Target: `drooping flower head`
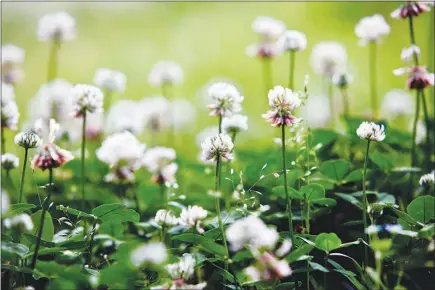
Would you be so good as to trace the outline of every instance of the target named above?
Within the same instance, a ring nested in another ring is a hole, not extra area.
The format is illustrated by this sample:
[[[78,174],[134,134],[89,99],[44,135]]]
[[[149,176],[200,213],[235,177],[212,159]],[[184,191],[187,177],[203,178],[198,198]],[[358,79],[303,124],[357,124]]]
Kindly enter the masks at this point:
[[[203,160],[216,162],[219,158],[225,161],[233,159],[232,152],[234,145],[230,136],[221,133],[212,137],[207,138],[201,145],[202,151],[202,156]]]
[[[39,21],[37,31],[38,39],[43,42],[50,41],[57,41],[64,42],[73,40],[76,36],[76,24],[75,20],[71,15],[66,12],[57,12],[53,13],[45,14]]]
[[[171,148],[159,147],[149,148],[146,152],[143,159],[143,163],[148,170],[153,174],[153,179],[156,183],[163,184],[167,182],[172,183],[175,181],[175,173],[178,167],[173,161],[175,160],[176,156],[175,150]]]
[[[248,117],[244,115],[238,114],[236,114],[229,117],[227,117],[223,118],[222,122],[222,126],[223,132],[231,136],[231,135],[236,134],[243,131],[247,131],[248,129]]]
[[[280,36],[277,42],[277,44],[278,48],[282,51],[301,51],[305,49],[307,45],[307,42],[306,35],[302,32],[294,30],[287,30]]]
[[[404,68],[394,69],[393,74],[398,76],[403,75],[407,73],[409,74],[408,77],[406,85],[408,89],[412,89],[421,90],[427,87],[435,85],[434,84],[434,73],[429,73],[426,67],[422,66],[416,66],[408,68]]]
[[[405,1],[407,2],[391,13],[391,17],[394,18],[398,19],[400,18],[405,19],[409,17],[413,17],[418,16],[423,13],[429,11],[430,11],[430,7],[427,2],[419,1]]]
[[[327,76],[331,76],[335,73],[341,71],[345,71],[347,63],[347,53],[345,47],[341,44],[337,42],[331,41],[326,41],[318,43],[313,49],[311,56],[311,65],[313,70],[317,73],[321,75]]]
[[[101,112],[103,109],[103,94],[100,89],[94,86],[90,85],[80,84],[76,84],[71,90],[70,96],[73,107],[74,105],[73,112],[73,116],[78,117],[82,116],[84,113],[88,113]]]
[[[133,266],[137,268],[143,266],[148,263],[158,265],[165,262],[168,256],[166,247],[162,243],[158,242],[150,242],[139,247],[133,250],[130,255],[130,261]]]
[[[151,85],[157,87],[167,85],[178,84],[183,81],[183,71],[181,67],[178,63],[171,61],[158,61],[152,68],[149,74],[148,80]]]
[[[301,101],[298,94],[287,88],[280,86],[276,86],[268,92],[268,96],[269,104],[271,108],[267,113],[262,115],[267,121],[271,122],[273,127],[279,127],[285,125],[289,126],[296,123],[299,120],[292,115],[292,111],[301,105]]]
[[[9,229],[14,228],[19,229],[20,231],[24,230],[29,231],[33,230],[34,226],[34,225],[31,218],[28,214],[24,213],[8,218],[7,217],[4,221],[4,226]]]
[[[111,135],[104,140],[100,148],[95,152],[98,159],[108,164],[113,171],[106,176],[106,181],[123,180],[130,181],[134,181],[134,171],[141,167],[142,161],[146,146],[138,141],[136,137],[132,133],[125,131],[126,132],[116,133]]]
[[[371,41],[378,42],[380,41],[382,37],[388,35],[391,31],[390,27],[382,15],[376,14],[375,15],[362,18],[355,27],[355,33],[360,39],[359,43],[364,46],[371,42]]]
[[[19,158],[15,155],[11,153],[6,153],[1,155],[1,162],[2,168],[6,170],[7,172],[11,170],[12,169],[17,168],[19,165]]]
[[[167,210],[161,209],[157,211],[157,212],[154,219],[156,223],[162,226],[168,227],[173,226],[178,224],[178,217],[177,219],[169,209],[169,211]]]
[[[209,87],[208,93],[214,103],[208,106],[210,110],[210,115],[225,116],[230,116],[234,113],[237,113],[241,111],[241,102],[243,101],[244,97],[240,95],[240,94],[234,85],[227,83],[219,82],[214,84]]]
[[[126,78],[125,74],[119,71],[105,68],[101,68],[96,71],[96,73],[94,77],[94,84],[99,87],[106,90],[116,92],[124,92],[126,84]]]
[[[21,132],[16,135],[14,139],[14,143],[26,149],[36,148],[40,146],[41,146],[42,142],[41,138],[36,133],[32,131],[27,131],[29,132]]]
[[[384,140],[386,136],[384,130],[384,126],[382,125],[378,125],[372,122],[364,122],[362,123],[361,123],[356,132],[358,136],[362,139],[364,139],[370,141],[380,142]]]
[[[19,82],[24,78],[24,74],[20,66],[24,61],[25,56],[25,52],[22,48],[12,44],[5,44],[7,45],[2,45],[1,49],[2,57],[2,82],[9,84],[14,84]]]
[[[200,222],[206,218],[208,213],[207,210],[203,209],[202,207],[198,206],[194,205],[196,206],[188,206],[187,208],[183,208],[179,218],[179,222],[181,226],[182,225],[189,227],[194,228],[200,233],[204,233],[204,229],[201,228]]]
[[[284,32],[285,28],[285,24],[281,21],[268,16],[259,16],[253,21],[252,26],[253,31],[258,34],[262,37],[262,40],[268,41],[275,40]]]
[[[57,135],[60,129],[59,125],[54,119],[50,119],[49,124],[49,131],[48,136],[42,139],[47,143],[42,144],[38,149],[38,153],[34,156],[31,162],[31,166],[33,169],[38,168],[44,171],[47,169],[51,169],[59,167],[73,159],[74,157],[69,151],[59,148],[54,142]],[[37,122],[43,122],[41,120]]]
[[[422,175],[419,181],[419,184],[424,187],[426,187],[430,186],[434,184],[435,176],[435,171],[431,171],[433,172]]]

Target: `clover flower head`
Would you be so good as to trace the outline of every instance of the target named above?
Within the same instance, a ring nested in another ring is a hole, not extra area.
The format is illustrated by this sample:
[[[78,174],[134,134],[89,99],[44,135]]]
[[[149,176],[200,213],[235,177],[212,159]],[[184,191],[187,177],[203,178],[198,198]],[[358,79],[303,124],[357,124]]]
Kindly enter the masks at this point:
[[[17,126],[20,115],[17,104],[16,105],[15,99],[10,99],[11,96],[5,96],[4,99],[2,94],[1,107],[1,124],[2,128],[7,128],[14,131],[17,129]]]
[[[409,17],[414,17],[418,16],[423,13],[431,10],[428,2],[420,1],[406,1],[406,3],[401,6],[397,9],[395,10],[391,13],[391,17],[397,19],[405,19]]]
[[[158,265],[166,261],[168,256],[166,247],[162,243],[158,242],[150,242],[139,247],[133,250],[130,255],[130,261],[134,267],[138,268],[146,264],[153,264]]]
[[[280,36],[277,42],[277,44],[278,48],[282,51],[301,51],[305,49],[307,45],[307,40],[306,35],[302,32],[294,30],[287,30]]]
[[[370,141],[380,142],[384,140],[386,136],[384,130],[384,126],[382,125],[378,125],[372,122],[362,122],[356,131],[357,135],[362,139],[364,139]]]
[[[116,92],[124,92],[126,84],[126,78],[125,74],[119,71],[105,68],[101,68],[96,71],[96,73],[94,77],[94,84],[99,87],[106,90]]]
[[[260,16],[256,18],[252,24],[252,27],[253,31],[263,37],[264,40],[274,40],[277,38],[284,32],[285,28],[285,24],[281,21],[268,16]]]
[[[25,58],[25,51],[21,47],[11,44],[1,45],[2,60],[1,61],[3,67],[5,64],[14,65],[19,65],[23,63]]]
[[[341,44],[337,42],[331,41],[325,41],[317,44],[313,49],[311,55],[311,65],[313,70],[317,73],[321,75],[330,76],[337,72],[346,70],[347,60],[347,53],[345,47]]]
[[[408,116],[413,114],[414,100],[412,96],[406,91],[397,89],[394,89],[387,92],[383,98],[382,105],[382,112],[388,117],[394,117],[399,115],[403,115]]]
[[[269,58],[271,58],[276,57],[280,55],[282,51],[275,42],[270,43],[266,42],[267,43],[253,44],[249,45],[246,49],[246,55],[250,57]]]
[[[236,134],[243,131],[247,131],[248,129],[248,117],[245,115],[237,114],[231,115],[233,116],[223,118],[222,122],[222,126],[223,132],[231,136],[232,134]]]
[[[298,119],[292,115],[293,110],[297,108],[301,105],[301,100],[299,94],[281,86],[276,86],[268,92],[268,96],[269,104],[271,108],[267,113],[262,115],[267,121],[271,122],[273,127],[278,127],[286,125],[289,126],[298,122]]]
[[[36,133],[32,131],[27,131],[29,132],[21,132],[17,134],[14,138],[14,140],[15,144],[20,146],[26,149],[36,148],[42,145],[42,139]]]
[[[166,128],[170,127],[171,123],[171,105],[169,101],[165,97],[161,96],[156,96],[154,97],[149,97],[145,98],[141,101],[140,105],[144,118],[144,123],[150,130],[154,132],[158,132]]]
[[[434,73],[429,73],[426,66],[415,66],[413,67],[401,68],[393,70],[393,74],[399,76],[408,73],[408,77],[406,85],[408,89],[412,89],[421,90],[430,86],[434,86]]]
[[[75,19],[71,15],[66,12],[60,11],[62,12],[49,13],[40,18],[38,25],[37,31],[38,39],[43,42],[50,41],[55,41],[64,42],[73,40],[76,36],[76,23]]]
[[[421,49],[417,46],[415,45],[411,45],[411,46],[407,48],[403,48],[401,52],[401,59],[405,62],[411,62],[415,56],[419,57],[421,53]]]
[[[19,159],[16,155],[7,152],[7,153],[1,155],[1,162],[2,168],[3,168],[7,171],[18,167],[19,165]]]
[[[191,277],[193,276],[195,268],[196,261],[193,255],[188,253],[184,253],[180,260],[176,263],[170,264],[166,266],[169,275],[175,282],[175,283],[180,284],[182,284],[177,286],[181,286],[183,285],[185,280],[187,280]]]
[[[193,205],[195,206],[188,206],[187,208],[183,208],[179,218],[179,224],[185,226],[189,227],[194,228],[200,233],[204,233],[204,229],[201,228],[200,222],[206,218],[208,214],[207,210],[206,210],[199,206]]]
[[[141,103],[130,100],[119,100],[111,106],[109,110],[106,118],[105,131],[108,133],[117,133],[125,131],[129,131],[138,137],[143,131],[146,117],[142,109]]]
[[[232,152],[234,145],[232,141],[230,136],[221,133],[212,137],[207,138],[201,145],[202,150],[202,154],[203,160],[211,161],[215,162],[219,159],[225,160],[231,160],[233,157]]]
[[[165,85],[180,84],[183,80],[183,71],[181,67],[178,63],[171,61],[158,61],[152,68],[149,74],[148,80],[151,85],[156,87]]]
[[[74,106],[72,114],[76,117],[82,116],[83,114],[88,113],[101,112],[103,109],[103,100],[104,96],[100,89],[96,87],[91,85],[81,84],[76,84],[71,90],[70,96],[72,104]]]
[[[366,45],[372,41],[378,42],[382,39],[380,38],[387,35],[390,33],[391,29],[387,22],[385,20],[383,16],[376,13],[375,15],[362,18],[355,27],[355,33],[360,39],[360,45]]]
[[[334,73],[332,77],[332,83],[339,88],[343,89],[347,88],[348,85],[353,82],[353,78],[352,77],[349,73],[345,72],[336,72],[338,73]]]
[[[154,219],[157,224],[164,226],[174,226],[178,224],[178,217],[177,219],[169,209],[169,211],[167,210],[161,209],[157,211],[157,212]]]
[[[422,186],[430,186],[434,184],[435,175],[435,171],[431,171],[433,172],[422,175],[419,181],[419,184]]]
[[[4,219],[4,226],[9,229],[14,228],[18,228],[22,230],[30,231],[34,229],[34,225],[31,218],[28,214],[23,213],[9,218]]]
[[[237,113],[241,111],[241,102],[243,101],[244,97],[240,95],[240,94],[234,85],[228,83],[218,82],[211,85],[208,91],[209,95],[213,101],[213,104],[209,105],[210,115],[230,116],[234,113]]]

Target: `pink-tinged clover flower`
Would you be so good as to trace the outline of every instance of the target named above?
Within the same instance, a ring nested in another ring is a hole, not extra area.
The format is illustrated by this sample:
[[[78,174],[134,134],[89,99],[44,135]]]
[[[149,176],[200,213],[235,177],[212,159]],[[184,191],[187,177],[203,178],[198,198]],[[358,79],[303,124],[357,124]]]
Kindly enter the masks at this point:
[[[268,94],[269,104],[271,108],[267,113],[261,116],[271,123],[275,127],[280,127],[285,125],[290,126],[296,123],[300,120],[292,115],[292,111],[301,105],[301,101],[298,94],[289,89],[285,88],[281,86],[276,86],[270,90]]]
[[[425,66],[416,66],[412,67],[395,69],[392,73],[397,76],[403,75],[407,73],[409,74],[406,85],[408,89],[412,89],[421,90],[429,86],[434,86],[434,73],[429,73]]]
[[[398,18],[405,19],[411,17],[419,16],[421,14],[425,12],[430,11],[430,7],[427,3],[420,1],[405,1],[407,2],[391,13],[391,17],[393,18],[400,19]]]

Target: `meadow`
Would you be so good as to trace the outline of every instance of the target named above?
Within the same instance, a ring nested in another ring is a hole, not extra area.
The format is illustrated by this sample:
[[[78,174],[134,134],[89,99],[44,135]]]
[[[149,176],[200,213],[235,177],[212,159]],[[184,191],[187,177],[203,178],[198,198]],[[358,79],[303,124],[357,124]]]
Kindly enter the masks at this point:
[[[431,289],[435,282],[434,97],[434,2],[405,1],[401,2],[99,2],[2,2],[2,97],[1,102],[2,194],[1,229],[2,289],[420,289]]]

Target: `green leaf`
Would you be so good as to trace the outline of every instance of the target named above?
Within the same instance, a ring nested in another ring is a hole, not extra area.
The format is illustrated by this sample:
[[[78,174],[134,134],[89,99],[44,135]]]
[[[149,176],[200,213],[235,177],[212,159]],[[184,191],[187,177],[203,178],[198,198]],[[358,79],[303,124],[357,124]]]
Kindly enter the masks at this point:
[[[213,240],[201,235],[189,233],[179,235],[171,237],[174,240],[191,243],[195,245],[201,245],[202,248],[208,252],[216,254],[222,257],[226,255],[226,253],[225,249],[222,245],[218,244]]]
[[[60,252],[67,250],[67,248],[59,247],[55,247],[51,248],[47,248],[41,249],[38,251],[38,256],[52,254]],[[32,251],[24,256],[23,258],[27,258],[26,259],[31,257],[34,255],[34,251]]]
[[[310,185],[302,186],[300,189],[300,191],[305,198],[310,201],[311,201],[323,198],[325,197],[325,192],[324,187],[318,184],[308,184]]]
[[[435,234],[435,228],[434,224],[430,224],[425,226],[418,232],[418,237],[421,238],[427,238],[431,239]]]
[[[413,218],[418,221],[424,224],[426,224],[431,221],[435,219],[435,198],[432,196],[420,196],[415,199],[408,205],[407,210],[408,214]]]
[[[299,287],[302,285],[302,281],[301,283],[300,280],[296,286],[296,282],[288,282],[282,283],[275,287],[274,290],[289,290],[298,289],[296,288],[298,284],[298,288]]]
[[[63,212],[71,214],[77,216],[77,218],[81,218],[82,217],[84,218],[95,219],[95,216],[91,214],[89,214],[79,210],[71,208],[68,206],[66,207],[62,205],[60,205],[55,207],[57,208],[55,209],[59,210],[63,211]]]
[[[344,178],[343,182],[355,182],[362,181],[363,171],[363,169],[357,169],[351,172]],[[367,169],[367,176],[371,176],[369,175],[373,172],[369,169]]]
[[[11,261],[15,261],[16,257],[17,256],[22,257],[29,252],[29,248],[23,244],[5,241],[2,241],[1,244],[1,255],[2,261],[6,260]]]
[[[369,156],[370,160],[374,162],[383,172],[388,172],[392,170],[394,166],[395,160],[395,159],[391,154],[371,153],[373,154],[369,154]]]
[[[339,237],[334,233],[320,233],[322,234],[318,235],[315,241],[315,244],[317,248],[324,251],[328,253],[340,247],[341,245],[341,241]]]
[[[333,131],[322,129],[314,129],[316,130],[312,130],[312,138],[311,142],[312,146],[316,146],[317,144],[321,144],[323,148],[336,140],[338,135]]]
[[[352,195],[347,193],[335,193],[337,196],[350,203],[356,206],[360,209],[362,209],[362,204],[359,199],[358,199]]]
[[[108,221],[115,222],[113,221],[124,222],[139,222],[140,218],[139,214],[135,211],[133,209],[129,209],[125,206],[120,204],[105,204],[93,209],[92,214],[98,218],[103,221]]]
[[[8,210],[3,216],[3,218],[10,217],[17,215],[23,212],[27,211],[36,207],[36,206],[32,204],[23,203],[20,203],[16,204],[11,204]]]
[[[346,160],[342,159],[338,159],[336,160],[329,160],[325,162],[321,165],[320,172],[324,175],[336,181],[337,182],[341,182],[348,173],[349,173],[350,169],[350,162]]]
[[[24,239],[28,241],[29,243],[33,245],[36,244],[38,239],[37,236],[36,236],[26,233],[21,234],[23,235]],[[55,247],[56,245],[56,244],[50,241],[47,241],[43,239],[41,239],[40,245],[46,247]]]
[[[122,224],[116,221],[112,222],[113,221],[104,221],[106,222],[102,223],[98,230],[99,233],[103,234],[107,234],[115,238],[121,238],[123,237],[124,227]]]
[[[399,220],[403,221],[407,225],[411,227],[413,227],[421,225],[421,224],[409,215],[406,213],[400,210],[399,210],[392,205],[388,205],[388,209],[389,208],[399,217],[398,221]]]
[[[336,200],[329,198],[319,198],[321,199],[312,200],[311,202],[314,204],[328,207],[332,207],[336,205]]]
[[[323,266],[315,262],[312,262],[310,261],[308,262],[312,269],[315,270],[327,273],[328,272],[330,271]]]
[[[289,187],[288,190],[289,197],[292,199],[303,199],[303,195],[295,189],[293,187]],[[280,197],[284,198],[286,195],[284,186],[277,186],[272,189],[272,192],[279,196]]]
[[[302,256],[307,254],[315,247],[312,245],[308,244],[304,244],[295,250],[290,253],[286,258],[287,262],[290,264],[296,261]]]
[[[44,224],[41,239],[48,242],[51,242],[53,238],[54,232],[54,228],[51,214],[47,211],[46,211],[44,219]],[[39,210],[30,216],[32,220],[34,225],[34,229],[30,232],[27,232],[30,234],[34,236],[36,236],[38,231],[40,227],[41,218],[42,214],[42,210]]]

